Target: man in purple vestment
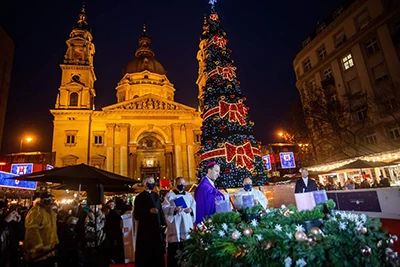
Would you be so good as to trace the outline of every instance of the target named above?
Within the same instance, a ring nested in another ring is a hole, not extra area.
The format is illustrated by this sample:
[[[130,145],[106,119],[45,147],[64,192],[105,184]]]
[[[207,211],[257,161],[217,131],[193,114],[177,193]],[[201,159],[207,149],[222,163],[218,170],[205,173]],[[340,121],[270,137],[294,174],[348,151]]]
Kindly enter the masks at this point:
[[[207,172],[206,176],[202,178],[195,192],[196,208],[196,219],[195,223],[197,224],[201,222],[204,218],[209,217],[216,212],[215,199],[224,199],[224,195],[216,189],[214,184],[216,179],[219,177],[220,171],[220,166],[214,162],[210,162],[207,166]]]

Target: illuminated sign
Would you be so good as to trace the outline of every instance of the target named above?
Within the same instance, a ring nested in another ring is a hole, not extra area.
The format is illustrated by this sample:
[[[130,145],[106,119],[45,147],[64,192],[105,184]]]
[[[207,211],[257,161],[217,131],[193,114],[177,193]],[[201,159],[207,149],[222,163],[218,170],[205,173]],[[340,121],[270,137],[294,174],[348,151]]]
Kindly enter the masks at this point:
[[[262,157],[262,158],[264,165],[265,166],[267,170],[271,170],[272,168],[271,169],[271,164],[270,155],[266,155]]]
[[[52,165],[47,164],[46,166],[46,170],[50,170],[54,168]]]
[[[19,164],[12,164],[11,167],[11,173],[13,174],[20,175],[29,174],[33,172],[33,163],[21,163]]]
[[[293,152],[282,152],[278,154],[280,155],[280,157],[281,165],[283,169],[294,168],[296,167],[296,165]]]
[[[16,188],[25,189],[36,190],[36,182],[32,181],[23,181],[11,179],[8,178],[17,177],[18,175],[10,173],[0,171],[0,187],[12,187]]]

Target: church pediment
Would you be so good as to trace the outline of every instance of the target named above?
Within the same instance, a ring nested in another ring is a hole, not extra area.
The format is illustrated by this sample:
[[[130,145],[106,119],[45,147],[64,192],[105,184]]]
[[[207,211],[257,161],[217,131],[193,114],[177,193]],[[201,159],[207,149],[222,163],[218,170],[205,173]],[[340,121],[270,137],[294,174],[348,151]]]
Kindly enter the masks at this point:
[[[103,108],[104,111],[119,110],[173,110],[190,111],[192,112],[196,110],[191,107],[172,101],[168,100],[152,94],[148,94],[143,96],[113,105]]]

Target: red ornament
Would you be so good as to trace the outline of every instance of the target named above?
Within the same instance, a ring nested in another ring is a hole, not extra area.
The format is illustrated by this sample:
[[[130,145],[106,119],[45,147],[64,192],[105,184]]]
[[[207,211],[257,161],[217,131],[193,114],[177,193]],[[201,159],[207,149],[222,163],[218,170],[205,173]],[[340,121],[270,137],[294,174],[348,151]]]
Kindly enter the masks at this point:
[[[223,84],[223,82],[219,82],[218,85],[218,86],[222,86]]]
[[[228,63],[226,65],[227,67],[231,67],[229,66],[232,64]]]
[[[243,101],[247,101],[245,100],[248,98],[244,97],[242,99]]]
[[[206,144],[212,144],[212,141],[210,140],[205,141],[208,143]]]
[[[221,125],[220,128],[222,130],[223,130],[227,127],[225,125]]]
[[[250,141],[246,138],[244,139],[243,140],[244,143],[246,143]]]
[[[240,81],[236,80],[236,84],[240,85]]]
[[[230,174],[231,173],[231,169],[228,168],[224,170],[225,175],[226,174]]]
[[[231,93],[230,98],[234,99],[232,98],[235,98],[235,96],[236,95],[232,94]]]
[[[202,127],[199,129],[204,130],[204,126],[200,126]]]

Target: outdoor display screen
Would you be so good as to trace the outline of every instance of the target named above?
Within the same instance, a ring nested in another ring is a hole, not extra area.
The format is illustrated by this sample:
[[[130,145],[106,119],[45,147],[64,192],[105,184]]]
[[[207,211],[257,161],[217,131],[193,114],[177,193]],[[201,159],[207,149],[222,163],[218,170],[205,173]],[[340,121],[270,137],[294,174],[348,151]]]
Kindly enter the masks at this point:
[[[292,152],[282,152],[278,154],[280,154],[280,158],[282,169],[293,168],[297,167],[296,166],[294,155],[294,153]]]
[[[271,170],[272,168],[271,169],[271,164],[270,155],[264,155],[262,158],[264,164],[267,170]]]
[[[9,178],[18,176],[18,175],[0,171],[0,187],[10,187],[24,189],[36,190],[36,182],[32,181],[22,181],[11,179],[7,179]]]

